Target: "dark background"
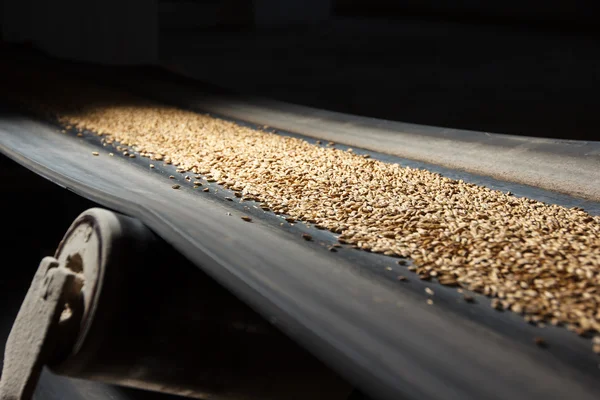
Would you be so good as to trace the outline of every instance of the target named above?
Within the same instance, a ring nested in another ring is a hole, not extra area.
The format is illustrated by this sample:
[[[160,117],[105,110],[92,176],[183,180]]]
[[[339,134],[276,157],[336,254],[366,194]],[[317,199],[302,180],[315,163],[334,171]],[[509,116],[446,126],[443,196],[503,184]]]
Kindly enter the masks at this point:
[[[276,22],[288,20],[274,11],[271,23],[242,23],[249,8],[237,8],[241,12],[226,14],[227,7],[221,2],[219,23],[212,25],[191,22],[177,17],[176,7],[165,2],[161,19],[160,56],[163,64],[187,75],[235,90],[290,102],[352,114],[415,123],[490,132],[576,139],[600,140],[599,126],[600,52],[593,2],[518,0],[480,2],[473,0],[451,1],[338,0],[333,2],[331,11],[327,16],[285,25]],[[188,1],[187,15],[195,15]],[[248,5],[247,1],[231,2]],[[224,15],[236,15],[228,20]]]
[[[88,10],[65,7],[60,13],[37,16],[46,25],[42,39],[30,33],[34,46],[60,58],[107,64],[155,64],[199,80],[244,93],[351,114],[422,124],[489,132],[573,139],[599,140],[600,44],[597,28],[597,10],[593,1],[529,0],[482,1],[472,0],[331,0],[164,0],[156,2],[156,8],[139,6],[153,2],[109,0]],[[98,12],[102,29],[92,28],[93,12]],[[29,14],[25,12],[18,15],[26,24]],[[11,18],[10,26],[18,30],[19,23]],[[18,4],[16,0],[4,0],[3,4]]]

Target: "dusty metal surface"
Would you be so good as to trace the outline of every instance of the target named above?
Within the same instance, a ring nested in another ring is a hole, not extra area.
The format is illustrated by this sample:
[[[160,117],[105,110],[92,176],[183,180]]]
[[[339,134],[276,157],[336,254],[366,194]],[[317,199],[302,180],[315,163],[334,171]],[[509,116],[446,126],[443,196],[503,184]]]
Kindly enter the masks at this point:
[[[65,304],[77,296],[76,291],[72,289],[76,284],[77,279],[74,273],[65,268],[61,268],[56,260],[50,257],[46,257],[42,261],[35,275],[31,286],[22,305],[7,341],[3,363],[2,376],[0,383],[0,400],[30,400],[34,392],[44,364],[52,357],[59,343],[63,329],[60,325]]]
[[[524,399],[573,397],[583,399],[597,397],[600,392],[598,359],[590,350],[590,343],[563,329],[531,327],[516,316],[491,310],[485,298],[476,297],[477,305],[466,305],[455,290],[411,279],[408,283],[393,282],[394,278],[403,268],[387,258],[346,249],[334,254],[327,251],[326,244],[334,239],[330,233],[315,233],[299,224],[281,227],[281,218],[265,213],[249,204],[225,201],[225,190],[216,195],[196,192],[184,184],[181,190],[173,190],[167,176],[173,173],[168,169],[151,172],[139,157],[135,161],[110,156],[90,138],[76,139],[42,123],[8,113],[2,115],[0,145],[3,152],[29,168],[61,185],[107,206],[139,218],[201,268],[346,377],[377,398],[386,399],[410,398],[421,399],[505,398]],[[535,347],[534,336],[543,336],[549,345],[546,349]],[[427,305],[426,286],[435,290],[434,305]],[[303,231],[312,234],[316,241],[308,243],[300,238]],[[245,223],[239,217],[245,214],[253,215],[253,223]],[[585,209],[598,207],[589,202]],[[92,151],[100,152],[100,157],[93,157]]]

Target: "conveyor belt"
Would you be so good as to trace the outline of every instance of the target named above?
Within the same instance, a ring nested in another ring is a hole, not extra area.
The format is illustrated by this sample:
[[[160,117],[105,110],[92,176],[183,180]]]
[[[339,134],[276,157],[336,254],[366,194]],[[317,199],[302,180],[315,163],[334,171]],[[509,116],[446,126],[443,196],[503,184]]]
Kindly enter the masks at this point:
[[[334,240],[333,235],[297,224],[280,227],[281,219],[244,203],[225,201],[225,190],[209,194],[194,192],[183,183],[182,190],[173,190],[167,176],[175,172],[170,167],[147,169],[148,160],[111,157],[95,136],[89,135],[81,139],[63,134],[54,126],[11,112],[0,115],[0,148],[3,153],[48,179],[108,207],[139,218],[196,264],[343,375],[378,399],[523,399],[596,398],[600,393],[598,358],[590,350],[590,343],[561,328],[534,328],[512,313],[498,313],[489,307],[489,299],[475,295],[478,304],[466,305],[456,290],[412,279],[406,284],[393,281],[404,267],[394,264],[391,258],[345,249],[333,254],[325,246]],[[450,174],[491,186],[500,186],[514,193],[570,206],[578,205],[597,215],[598,204],[538,189],[446,170]],[[426,305],[425,287],[435,288],[435,306]],[[537,348],[532,340],[542,335],[550,348]],[[301,239],[301,232],[309,232],[315,240],[309,243]],[[252,214],[254,224],[244,223],[239,216]],[[392,162],[398,160],[374,154]],[[94,158],[92,151],[101,152]]]

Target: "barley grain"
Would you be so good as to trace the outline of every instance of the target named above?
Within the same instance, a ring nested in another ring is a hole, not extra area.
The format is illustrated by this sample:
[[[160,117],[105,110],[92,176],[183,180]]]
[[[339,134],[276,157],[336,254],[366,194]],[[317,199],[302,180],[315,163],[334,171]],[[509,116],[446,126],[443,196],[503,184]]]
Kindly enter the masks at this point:
[[[411,259],[413,265],[407,267],[425,281],[434,276],[443,285],[460,286],[494,298],[493,307],[522,313],[529,322],[571,325],[575,330],[600,333],[600,217],[590,215],[580,208],[566,208],[457,180],[453,180],[436,173],[384,162],[334,148],[332,141],[326,146],[315,146],[301,139],[264,132],[229,122],[95,87],[45,80],[35,82],[29,90],[12,94],[37,111],[56,116],[63,125],[99,133],[111,143],[119,143],[125,155],[133,148],[154,160],[176,165],[181,172],[205,175],[208,181],[230,188],[237,188],[243,199],[259,201],[262,208],[284,215],[291,221],[305,221],[340,235],[338,241],[358,249]],[[53,86],[56,90],[38,90]],[[465,296],[465,301],[471,302],[473,297]],[[72,104],[87,104],[79,108]],[[402,258],[397,264],[406,265]]]

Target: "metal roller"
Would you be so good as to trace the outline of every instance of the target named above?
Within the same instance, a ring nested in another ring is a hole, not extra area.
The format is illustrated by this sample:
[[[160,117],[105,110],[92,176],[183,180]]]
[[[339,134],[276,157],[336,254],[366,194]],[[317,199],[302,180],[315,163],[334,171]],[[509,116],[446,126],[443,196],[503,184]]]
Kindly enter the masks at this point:
[[[83,213],[73,222],[54,256],[43,259],[16,319],[7,342],[0,391],[1,400],[23,400],[31,398],[43,366],[47,366],[57,374],[203,399],[346,399],[352,388],[314,357],[277,330],[260,316],[174,251],[137,220],[95,207]]]

